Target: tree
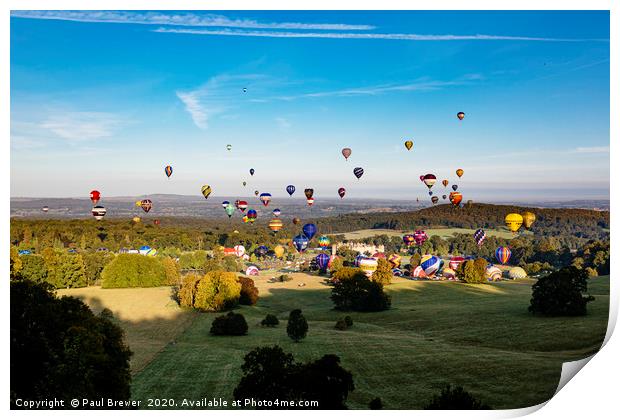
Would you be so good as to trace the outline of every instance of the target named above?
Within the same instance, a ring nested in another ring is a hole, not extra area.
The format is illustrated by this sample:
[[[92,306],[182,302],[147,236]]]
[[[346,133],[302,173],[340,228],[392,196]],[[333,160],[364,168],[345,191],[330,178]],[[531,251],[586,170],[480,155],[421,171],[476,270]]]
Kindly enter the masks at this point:
[[[254,305],[257,303],[259,296],[259,292],[255,285],[254,281],[250,278],[246,277],[239,277],[237,280],[241,286],[239,301],[239,304],[244,305]]]
[[[377,268],[372,275],[371,280],[378,283],[383,285],[387,285],[391,283],[391,280],[393,275],[390,264],[385,258],[379,258]]]
[[[168,285],[176,285],[181,281],[180,268],[179,263],[173,258],[169,257],[165,257],[161,259],[161,260],[165,273],[166,281]]]
[[[532,287],[532,296],[528,310],[535,314],[551,316],[577,316],[584,315],[587,313],[586,304],[595,299],[591,296],[585,296],[581,293],[587,292],[587,283],[588,275],[585,270],[580,270],[573,266],[568,266],[539,279]]]
[[[447,385],[441,392],[439,395],[433,396],[430,402],[426,405],[425,409],[430,410],[487,410],[492,408],[483,403],[461,387],[459,386],[452,389],[450,385]]]
[[[156,287],[169,285],[166,276],[166,271],[160,259],[136,254],[122,254],[117,256],[104,267],[101,276],[103,288],[145,287]]]
[[[343,268],[343,262],[341,257],[337,257],[333,259],[330,266],[330,272],[333,273]]]
[[[194,303],[198,285],[203,276],[194,273],[190,273],[182,278],[180,287],[177,293],[178,301],[180,306],[188,308],[194,308]]]
[[[463,280],[464,282],[473,284],[482,283],[486,283],[486,270],[487,262],[484,258],[479,258],[475,260],[468,260],[462,263],[459,268],[456,272],[459,279]]]
[[[271,314],[267,314],[263,320],[262,319],[261,324],[262,326],[273,327],[277,326],[279,324],[279,320],[278,319],[275,315]]]
[[[379,283],[369,280],[361,270],[357,269],[353,269],[345,267],[334,275],[335,283],[331,293],[331,298],[337,310],[351,310],[368,312],[385,310],[389,308],[391,304],[391,299],[383,290],[383,285]]]
[[[296,342],[300,341],[306,337],[308,329],[308,324],[300,309],[294,309],[290,314],[288,319],[287,328],[287,335]]]
[[[247,322],[242,314],[237,314],[232,311],[223,316],[216,317],[212,323],[210,334],[215,335],[225,335],[238,336],[247,334],[248,328]]]
[[[114,254],[107,252],[92,252],[83,254],[83,256],[85,267],[85,273],[88,285],[93,285],[99,283],[101,280],[101,274],[105,266],[114,259]]]
[[[376,397],[370,401],[368,407],[371,410],[379,410],[383,408],[383,404],[381,399],[378,397]]]
[[[10,278],[12,279],[16,277],[19,273],[22,268],[22,260],[18,252],[18,249],[14,246],[10,246]]]
[[[410,257],[410,262],[411,268],[412,270],[419,266],[421,262],[421,258],[420,254],[416,253]]]
[[[69,297],[57,298],[48,283],[38,284],[28,281],[12,281],[10,289],[10,304],[11,356],[10,361],[11,391],[10,395],[12,408],[18,408],[15,403],[17,399],[32,400],[46,400],[52,398],[68,400],[75,398],[127,400],[130,396],[130,377],[129,360],[131,352],[124,342],[124,334],[121,328],[105,316],[95,316],[85,304],[78,299]]]
[[[28,280],[37,283],[42,283],[47,281],[47,270],[43,258],[39,255],[25,255],[21,257],[22,267],[19,273],[19,278],[24,280]]]
[[[194,307],[203,311],[220,311],[232,308],[237,304],[240,296],[241,286],[237,281],[235,273],[219,271],[210,271],[200,281],[197,287],[196,294],[194,300]]]

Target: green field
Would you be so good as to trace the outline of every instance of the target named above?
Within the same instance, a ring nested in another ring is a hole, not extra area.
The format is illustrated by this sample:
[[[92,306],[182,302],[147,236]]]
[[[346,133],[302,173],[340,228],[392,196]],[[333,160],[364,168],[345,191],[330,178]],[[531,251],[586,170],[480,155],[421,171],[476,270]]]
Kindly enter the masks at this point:
[[[165,345],[154,359],[133,378],[132,396],[136,399],[159,398],[222,398],[232,400],[232,392],[239,380],[243,355],[257,346],[278,344],[301,361],[315,359],[327,353],[340,355],[343,366],[354,373],[355,390],[348,398],[350,408],[366,408],[369,400],[379,395],[386,409],[419,409],[445,384],[461,385],[494,408],[517,408],[541,403],[552,396],[557,386],[563,362],[582,358],[596,351],[604,339],[607,323],[609,299],[609,276],[599,277],[590,282],[590,291],[597,299],[588,306],[589,314],[585,317],[553,318],[534,317],[527,312],[532,280],[480,285],[469,285],[452,282],[420,282],[398,279],[387,288],[393,299],[392,309],[378,313],[350,313],[355,325],[347,331],[334,330],[334,324],[343,314],[332,309],[328,287],[322,283],[322,278],[305,274],[294,274],[294,280],[287,283],[270,283],[265,275],[256,280],[261,297],[257,306],[240,308],[250,327],[248,335],[243,337],[211,337],[208,332],[215,314],[198,314],[185,329],[178,328],[175,341]],[[300,343],[294,343],[286,336],[285,319],[289,311],[300,307],[310,323],[308,337]],[[261,328],[258,324],[267,313],[277,314],[282,323],[275,329]],[[126,328],[131,335],[131,324],[124,323]]]
[[[412,230],[371,229],[366,229],[344,233],[345,239],[349,240],[353,240],[377,236],[380,235],[396,236],[400,237],[406,233],[412,233]],[[473,234],[477,229],[457,228],[433,228],[431,229],[424,229],[429,237],[436,235],[445,239],[452,236],[457,233],[466,234]],[[493,236],[505,239],[510,239],[514,237],[512,233],[506,229],[485,229],[486,236]]]

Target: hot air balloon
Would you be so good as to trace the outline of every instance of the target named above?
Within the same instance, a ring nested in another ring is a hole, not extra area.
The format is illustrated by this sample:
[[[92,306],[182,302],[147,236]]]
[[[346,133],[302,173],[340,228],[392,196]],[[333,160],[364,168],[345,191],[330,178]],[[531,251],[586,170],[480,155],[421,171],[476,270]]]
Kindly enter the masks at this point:
[[[447,195],[443,194],[445,195],[442,195],[442,199],[445,200],[447,199]]]
[[[259,198],[263,204],[264,206],[268,206],[269,202],[271,201],[271,197],[272,197],[270,193],[262,193]]]
[[[243,213],[244,213],[248,206],[248,202],[242,200],[238,200],[235,202],[235,206]]]
[[[293,224],[297,225],[298,224],[301,222],[301,219],[297,217],[294,217],[293,220]]]
[[[272,219],[271,219],[268,225],[268,227],[273,231],[271,232],[277,233],[283,226],[283,225],[282,221],[278,218],[274,218]]]
[[[477,229],[473,235],[474,239],[479,247],[483,245],[482,244],[486,238],[486,235],[484,230],[482,229]]]
[[[227,144],[226,148],[229,152],[232,148],[232,145],[231,144]]]
[[[338,190],[338,195],[339,195],[341,199],[345,196],[346,192],[345,188],[341,187]]]
[[[488,281],[497,281],[501,279],[502,277],[502,270],[497,267],[493,265],[491,265],[486,268],[485,275]]]
[[[313,198],[309,198],[305,201],[307,201],[308,206],[312,206],[314,203],[315,199]]]
[[[433,194],[433,192],[431,191],[429,191],[429,196],[432,196]]]
[[[526,229],[529,229],[535,221],[536,217],[534,213],[527,211],[521,214],[523,218],[523,224]]]
[[[303,252],[308,246],[309,240],[305,235],[301,234],[296,236],[295,236],[292,241],[295,248],[299,253]]]
[[[243,216],[242,220],[244,223],[248,223],[249,219],[247,215],[246,215],[244,216]]]
[[[276,245],[274,248],[274,253],[277,258],[281,258],[284,255],[285,251],[284,247],[281,245]]]
[[[432,174],[427,174],[422,177],[422,180],[429,189],[431,189],[435,183],[436,181],[436,176]]]
[[[222,202],[222,207],[225,208],[230,204],[230,202],[226,200]]]
[[[49,211],[49,207],[47,206],[43,206],[42,209],[43,212],[46,213]]]
[[[369,279],[376,270],[378,265],[378,261],[376,259],[372,258],[368,258],[364,257],[366,258],[361,258],[359,261],[359,267],[366,275]]]
[[[318,238],[318,243],[320,247],[324,250],[326,250],[329,246],[331,242],[329,238],[327,236],[323,235]]]
[[[279,217],[281,213],[281,210],[278,208],[277,208],[273,210],[272,213],[274,217]]]
[[[405,234],[402,239],[405,245],[405,246],[410,247],[411,245],[415,240],[414,235],[412,234]]]
[[[257,216],[257,212],[255,210],[251,209],[247,212],[248,221],[251,223],[252,223],[256,220]]]
[[[153,221],[154,225],[159,226],[160,224],[160,220],[158,219],[156,219]]]
[[[425,175],[420,175],[419,177],[420,181],[424,182]]]
[[[325,254],[326,253],[322,253],[318,255],[317,255],[315,259],[316,263],[320,270],[326,270],[330,259],[329,255]]]
[[[451,192],[449,195],[449,199],[451,203],[455,206],[457,206],[461,203],[462,199],[462,194],[459,192],[458,192],[454,191],[456,192]]]
[[[360,179],[364,172],[363,168],[359,167],[355,167],[353,171],[354,175],[358,178],[356,179]]]
[[[461,264],[465,261],[465,258],[461,256],[452,256],[449,262],[449,268],[456,271]]]
[[[225,211],[229,218],[234,214],[235,210],[235,206],[231,204],[228,204],[225,209]]]
[[[246,250],[244,246],[242,245],[237,245],[233,247],[235,255],[240,258],[244,255]]]
[[[348,158],[351,154],[352,150],[349,148],[343,148],[341,153],[345,158],[345,160],[348,160]]]
[[[435,256],[431,255],[424,255],[421,259],[420,266],[424,271],[427,276],[431,276],[435,274],[439,270],[441,263],[441,259]]]
[[[456,170],[456,174],[459,178],[462,177],[462,176],[464,172],[464,170],[459,168],[459,169]]]
[[[309,199],[313,197],[314,190],[310,188],[306,188],[304,191],[305,196]]]
[[[152,201],[148,199],[145,199],[141,201],[141,207],[143,211],[147,213],[151,210],[152,206]]]
[[[247,88],[244,87],[243,90],[244,94],[245,93],[247,92]]]
[[[432,203],[435,204],[439,201],[439,198],[436,196],[432,196],[431,199]]]
[[[450,187],[454,190],[452,191],[457,191],[458,189],[458,185],[456,184],[454,184]]]
[[[366,258],[366,256],[362,254],[359,254],[355,257],[354,262],[354,266],[359,267],[359,262],[360,264],[361,259]]]
[[[90,192],[90,198],[92,202],[93,206],[94,204],[95,206],[100,199],[100,192],[96,190],[94,190]]]
[[[132,222],[135,224],[137,224],[141,222],[141,218],[139,216],[135,216],[132,218]]]
[[[94,218],[98,221],[102,220],[103,218],[106,214],[107,210],[102,206],[94,206],[91,211],[92,214]]]
[[[261,193],[257,190],[255,190],[254,193],[255,196],[257,196]]]
[[[165,173],[169,179],[173,172],[173,171],[172,167],[169,165],[168,164],[165,168]]]
[[[422,230],[416,230],[413,235],[413,238],[417,246],[419,246],[423,245],[426,240],[428,239],[428,235]]]
[[[317,231],[317,229],[316,225],[312,223],[307,223],[309,224],[305,224],[302,228],[302,230],[305,236],[310,240],[313,238]]]
[[[463,120],[465,116],[465,113],[463,112],[459,112],[457,113],[457,117],[459,120]]]
[[[256,276],[260,274],[259,268],[253,265],[247,268],[245,272],[246,276]]]
[[[400,266],[401,262],[401,257],[397,254],[392,254],[388,257],[388,261],[390,264],[391,268],[397,268]]]
[[[205,185],[202,186],[201,191],[205,199],[207,199],[210,194],[211,194],[212,190],[210,186],[205,184]]]
[[[511,256],[511,251],[509,247],[508,247],[501,246],[497,248],[495,252],[495,256],[497,260],[500,264],[506,264],[509,260]]]
[[[263,257],[267,254],[268,250],[268,249],[266,246],[262,245],[255,249],[254,254],[259,257]]]
[[[294,185],[288,185],[286,188],[287,193],[291,196],[293,195],[296,189]]]
[[[448,183],[449,185],[449,180],[445,179],[441,181],[443,182],[442,183],[444,187],[447,187]]]
[[[407,150],[411,150],[411,149],[413,146],[413,141],[409,140],[407,142],[406,140],[404,144]]]
[[[508,277],[512,279],[516,279],[523,278],[527,277],[527,274],[525,270],[521,267],[513,267],[509,270],[508,275]]]
[[[249,171],[250,175],[253,176],[255,172],[255,171],[252,167]]]
[[[505,216],[505,223],[508,228],[511,232],[516,233],[519,229],[523,223],[523,217],[519,214],[515,213],[511,213]]]

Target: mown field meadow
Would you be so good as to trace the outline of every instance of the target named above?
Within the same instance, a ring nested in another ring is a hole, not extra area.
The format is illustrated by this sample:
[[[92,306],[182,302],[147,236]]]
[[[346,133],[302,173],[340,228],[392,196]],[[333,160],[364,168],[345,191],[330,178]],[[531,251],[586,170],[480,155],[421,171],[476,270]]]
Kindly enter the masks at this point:
[[[362,230],[354,231],[344,233],[345,239],[349,240],[353,240],[372,237],[380,235],[397,236],[401,236],[412,231],[386,229],[366,229]],[[445,239],[454,235],[455,234],[469,234],[473,235],[476,229],[458,228],[430,228],[428,229],[423,229],[429,237],[436,235]],[[485,229],[486,236],[493,236],[505,239],[509,239],[514,238],[515,235],[505,228],[501,228],[497,229]]]

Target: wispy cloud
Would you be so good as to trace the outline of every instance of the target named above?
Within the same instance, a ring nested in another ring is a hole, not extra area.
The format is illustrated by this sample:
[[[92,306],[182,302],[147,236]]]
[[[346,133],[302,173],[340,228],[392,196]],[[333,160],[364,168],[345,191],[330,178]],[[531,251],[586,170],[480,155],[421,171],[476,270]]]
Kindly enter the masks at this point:
[[[98,139],[112,136],[115,129],[123,123],[123,120],[114,114],[101,112],[65,112],[65,113],[53,115],[49,117],[40,124],[40,127],[50,131],[60,138],[71,141],[85,141]]]
[[[223,15],[211,14],[180,13],[144,12],[118,11],[68,11],[58,10],[42,11],[35,10],[31,11],[12,11],[10,16],[21,18],[58,20],[97,23],[138,24],[207,27],[224,27],[254,29],[316,30],[370,30],[376,27],[369,25],[355,25],[339,23],[312,23],[290,22],[261,22],[251,19],[231,19]]]
[[[576,153],[609,153],[610,151],[610,147],[608,146],[596,146],[592,147],[578,147],[571,152]]]
[[[499,40],[518,41],[568,42],[603,41],[609,41],[604,39],[574,39],[542,37],[479,34],[469,35],[435,34],[414,34],[392,33],[364,33],[342,32],[302,32],[280,31],[232,30],[227,29],[219,30],[183,29],[167,28],[162,27],[154,30],[152,32],[219,36],[261,37],[280,38],[316,38],[339,39],[359,39],[366,40],[370,39],[393,40],[424,41],[466,41],[470,40],[485,41],[495,41]]]

